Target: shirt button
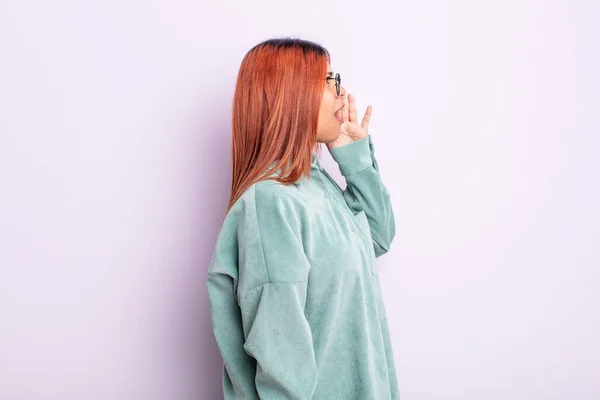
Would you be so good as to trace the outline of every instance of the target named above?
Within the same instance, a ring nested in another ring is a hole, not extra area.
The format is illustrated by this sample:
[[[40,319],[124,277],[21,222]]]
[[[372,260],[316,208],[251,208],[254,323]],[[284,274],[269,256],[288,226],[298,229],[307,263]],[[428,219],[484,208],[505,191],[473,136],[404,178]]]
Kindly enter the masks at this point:
[[[324,195],[326,198],[329,198],[330,194],[329,196],[329,193],[326,192]]]

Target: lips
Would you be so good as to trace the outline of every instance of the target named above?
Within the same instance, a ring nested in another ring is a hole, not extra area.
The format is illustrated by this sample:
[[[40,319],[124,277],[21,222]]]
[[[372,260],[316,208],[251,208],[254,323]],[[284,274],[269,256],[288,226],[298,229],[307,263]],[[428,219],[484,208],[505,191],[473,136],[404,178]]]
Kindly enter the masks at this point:
[[[334,116],[338,121],[343,122],[344,122],[342,111],[343,107],[342,107],[334,113]]]

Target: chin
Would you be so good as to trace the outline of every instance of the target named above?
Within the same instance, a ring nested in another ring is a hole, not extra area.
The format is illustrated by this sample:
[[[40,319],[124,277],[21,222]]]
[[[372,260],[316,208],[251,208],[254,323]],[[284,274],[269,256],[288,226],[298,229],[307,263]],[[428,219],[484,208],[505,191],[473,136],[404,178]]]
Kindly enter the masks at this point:
[[[320,138],[317,139],[318,142],[323,143],[329,143],[334,141],[339,138],[340,134],[338,130],[336,129],[335,133],[333,133],[324,137]]]

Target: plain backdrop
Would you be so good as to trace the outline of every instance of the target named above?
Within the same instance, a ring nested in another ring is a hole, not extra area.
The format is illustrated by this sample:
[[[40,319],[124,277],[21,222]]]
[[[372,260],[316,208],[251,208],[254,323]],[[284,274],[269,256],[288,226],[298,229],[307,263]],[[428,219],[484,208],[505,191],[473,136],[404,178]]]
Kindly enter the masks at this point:
[[[327,48],[348,92],[355,94],[361,119],[368,105],[374,106],[370,128],[382,176],[393,201],[397,231],[391,250],[378,261],[403,400],[600,399],[600,160],[600,51],[600,4],[596,1],[332,1],[184,1],[180,0],[30,1],[3,0],[0,4],[0,398],[4,400],[39,399],[182,400],[222,398],[222,361],[212,331],[204,278],[229,197],[232,94],[240,62],[250,47],[270,37],[293,36],[315,41]],[[337,166],[324,147],[322,162],[344,188]]]

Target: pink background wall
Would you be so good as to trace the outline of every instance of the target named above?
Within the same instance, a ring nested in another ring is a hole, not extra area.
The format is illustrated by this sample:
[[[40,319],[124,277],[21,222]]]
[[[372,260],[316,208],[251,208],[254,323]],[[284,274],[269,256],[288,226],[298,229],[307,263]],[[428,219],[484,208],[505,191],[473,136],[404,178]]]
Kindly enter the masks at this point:
[[[374,105],[371,129],[382,174],[393,200],[398,232],[391,250],[378,264],[391,327],[403,400],[600,399],[600,294],[600,204],[598,148],[600,144],[599,3],[590,1],[443,1],[402,3],[377,0],[366,2],[206,1],[9,1],[0,4],[0,399],[208,400],[221,398],[221,361],[212,332],[204,278],[229,195],[230,108],[233,87],[242,57],[253,45],[271,36],[293,35],[321,42],[332,52],[334,70],[341,73],[346,89],[356,95],[361,118],[368,104]],[[344,185],[336,166],[325,149],[323,164]]]

